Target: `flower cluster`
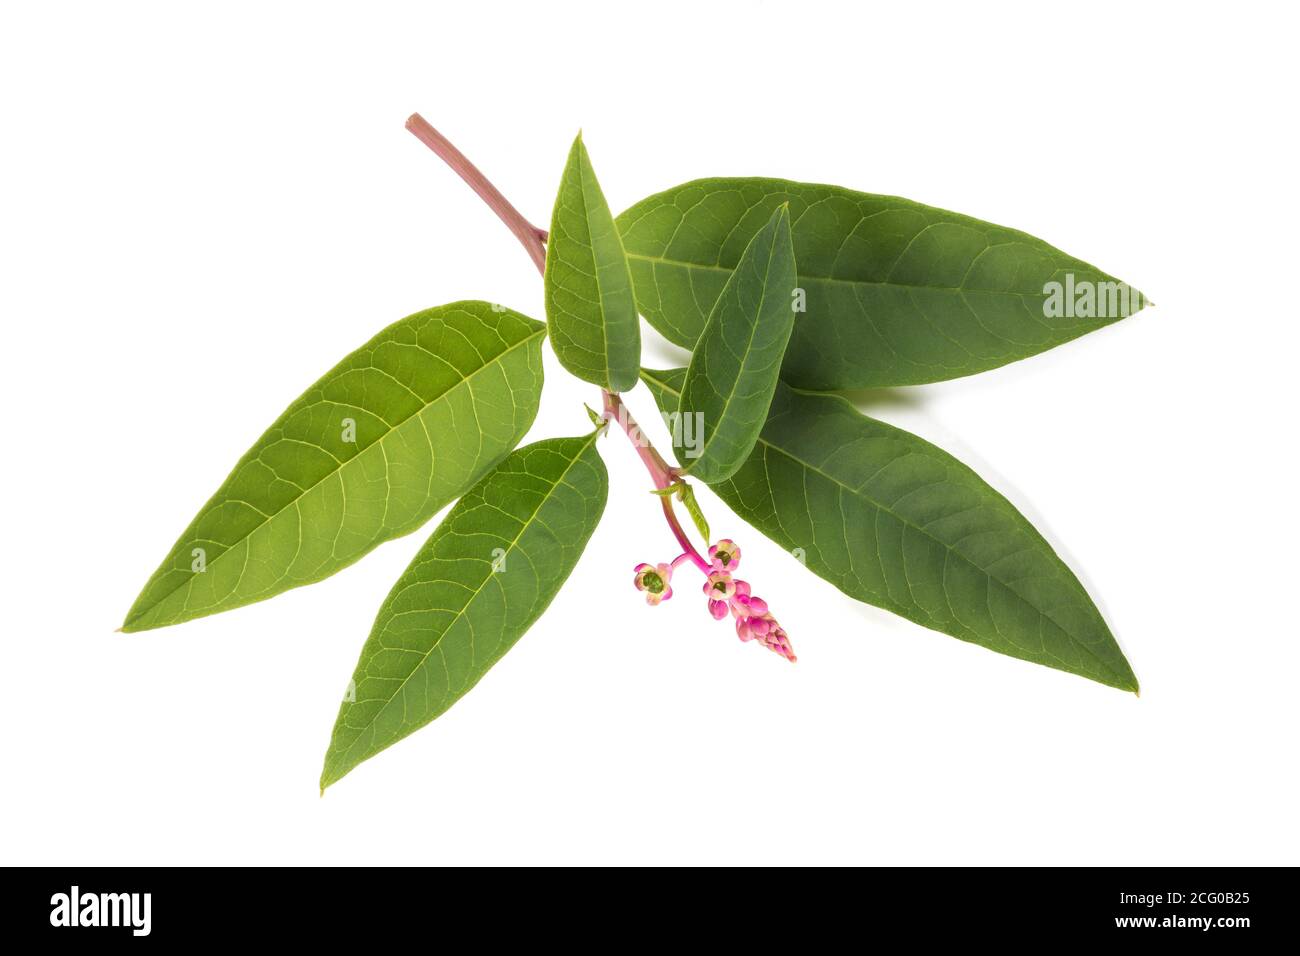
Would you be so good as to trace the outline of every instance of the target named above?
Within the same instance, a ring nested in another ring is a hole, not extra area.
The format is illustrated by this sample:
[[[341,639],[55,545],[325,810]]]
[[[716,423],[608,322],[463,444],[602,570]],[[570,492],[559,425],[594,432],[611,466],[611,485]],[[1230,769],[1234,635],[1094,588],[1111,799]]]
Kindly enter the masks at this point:
[[[724,538],[709,548],[706,580],[702,589],[707,601],[708,610],[717,621],[731,615],[735,620],[736,632],[741,641],[755,641],[794,663],[796,658],[787,634],[770,612],[765,601],[752,593],[749,583],[733,576],[740,560],[740,548],[733,542]],[[691,554],[682,554],[670,564],[639,564],[635,570],[634,585],[645,594],[647,603],[653,606],[672,597],[671,578],[674,570],[680,563],[691,559]]]

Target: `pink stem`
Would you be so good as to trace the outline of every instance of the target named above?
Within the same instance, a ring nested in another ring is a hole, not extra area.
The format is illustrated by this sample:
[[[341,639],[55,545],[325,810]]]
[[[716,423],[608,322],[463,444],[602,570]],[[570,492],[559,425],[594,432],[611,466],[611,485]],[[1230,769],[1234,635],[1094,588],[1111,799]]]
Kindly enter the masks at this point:
[[[434,152],[468,184],[502,220],[523,245],[540,272],[544,272],[546,232],[531,224],[461,152],[418,113],[414,113],[407,119],[406,128]]]
[[[658,489],[668,488],[677,480],[675,472],[665,461],[645,436],[617,393],[603,391],[605,417],[617,420],[634,447]],[[661,501],[666,520],[687,557],[706,575],[711,572],[712,567],[699,553],[684,531],[673,509],[671,498],[663,496]]]
[[[658,489],[668,488],[675,481],[675,474],[673,470],[653,447],[629,412],[618,394],[602,390],[606,417],[617,420],[645,465]]]
[[[666,520],[682,548],[699,570],[707,576],[712,571],[712,567],[697,551],[684,531],[675,514],[671,501],[668,497],[663,497],[661,500]]]
[[[525,248],[539,271],[544,276],[547,232],[531,224],[500,192],[472,162],[418,113],[414,113],[407,119],[406,128],[434,152],[466,182],[502,220]],[[658,489],[667,488],[676,481],[676,474],[643,434],[617,394],[602,389],[604,408],[607,417],[617,418]],[[703,573],[708,574],[713,569],[690,542],[675,514],[670,497],[661,498],[666,520],[685,553]]]

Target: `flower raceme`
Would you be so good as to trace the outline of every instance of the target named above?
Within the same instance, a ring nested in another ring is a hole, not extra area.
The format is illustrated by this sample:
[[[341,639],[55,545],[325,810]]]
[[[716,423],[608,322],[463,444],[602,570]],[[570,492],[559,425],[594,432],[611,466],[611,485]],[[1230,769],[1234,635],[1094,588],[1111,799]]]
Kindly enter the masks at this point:
[[[724,538],[709,548],[709,570],[702,588],[710,614],[718,621],[730,615],[735,619],[736,634],[742,642],[754,641],[793,662],[797,660],[787,634],[768,609],[766,601],[753,594],[750,583],[732,576],[740,561],[740,549],[730,540]],[[676,566],[690,561],[691,555],[685,552],[670,563],[650,564],[641,562],[634,570],[634,583],[637,589],[645,593],[648,605],[655,606],[672,597],[671,578]]]
[[[730,610],[736,621],[737,636],[743,641],[756,640],[762,645],[793,662],[797,659],[786,633],[770,612],[764,600],[751,594],[748,582],[735,581],[735,594],[730,603]]]

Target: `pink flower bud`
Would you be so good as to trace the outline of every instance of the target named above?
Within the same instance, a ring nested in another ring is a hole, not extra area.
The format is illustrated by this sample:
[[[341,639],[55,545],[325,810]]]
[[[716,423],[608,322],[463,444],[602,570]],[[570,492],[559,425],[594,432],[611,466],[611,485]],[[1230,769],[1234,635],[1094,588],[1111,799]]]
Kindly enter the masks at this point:
[[[761,641],[768,649],[780,654],[792,663],[796,662],[797,658],[785,632],[779,625],[771,629]]]
[[[752,632],[748,618],[739,618],[736,622],[736,633],[740,640],[746,642],[754,639],[755,635]]]
[[[739,593],[739,586],[731,602],[731,610],[733,615],[739,619],[749,617],[761,617],[768,613],[767,603],[762,599],[747,593],[743,594]],[[738,585],[744,582],[737,582]]]

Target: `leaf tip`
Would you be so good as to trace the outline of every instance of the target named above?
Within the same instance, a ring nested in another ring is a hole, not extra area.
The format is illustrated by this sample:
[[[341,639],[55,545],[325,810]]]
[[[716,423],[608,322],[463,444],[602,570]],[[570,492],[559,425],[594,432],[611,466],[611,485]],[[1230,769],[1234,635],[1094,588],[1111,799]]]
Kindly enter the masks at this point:
[[[1131,666],[1126,660],[1124,661],[1127,671],[1125,684],[1120,685],[1122,689],[1133,693],[1135,697],[1140,698],[1140,683]]]
[[[1116,682],[1112,685],[1121,690],[1127,692],[1132,693],[1135,697],[1140,698],[1140,685],[1136,677],[1130,669],[1127,674],[1122,677],[1120,681]]]

